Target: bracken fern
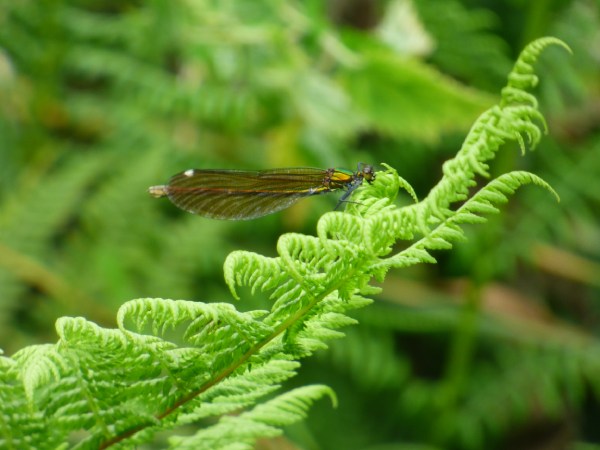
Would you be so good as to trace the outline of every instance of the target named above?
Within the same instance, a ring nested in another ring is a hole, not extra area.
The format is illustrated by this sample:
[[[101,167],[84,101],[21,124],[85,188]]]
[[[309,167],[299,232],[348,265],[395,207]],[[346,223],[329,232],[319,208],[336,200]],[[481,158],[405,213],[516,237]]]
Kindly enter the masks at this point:
[[[448,248],[463,237],[462,224],[482,222],[521,185],[533,183],[554,192],[542,179],[528,172],[513,172],[500,176],[469,197],[476,175],[488,176],[488,163],[503,143],[516,140],[523,149],[537,145],[545,126],[534,96],[526,91],[538,82],[531,65],[548,44],[565,44],[554,38],[542,38],[526,47],[511,73],[499,105],[485,112],[475,123],[457,156],[443,165],[443,178],[424,200],[401,209],[393,204],[399,189],[405,189],[416,200],[413,190],[390,166],[378,174],[373,184],[359,189],[344,213],[334,211],[323,216],[317,225],[317,235],[283,234],[277,245],[278,257],[270,258],[243,251],[232,252],[224,264],[225,279],[236,298],[242,287],[267,293],[272,301],[270,310],[239,312],[231,304],[145,298],[124,303],[117,314],[118,329],[105,329],[82,318],[63,317],[57,321],[58,344],[26,347],[13,356],[0,358],[0,448],[85,448],[130,447],[152,440],[156,432],[192,424],[201,427],[195,434],[171,438],[170,445],[177,448],[212,449],[250,449],[257,438],[278,435],[283,427],[303,418],[312,403],[325,395],[335,398],[326,386],[307,386],[272,397],[280,384],[295,375],[299,360],[326,346],[327,340],[342,336],[338,329],[356,322],[345,313],[371,303],[367,296],[379,290],[368,283],[374,278],[381,280],[389,269],[436,261],[429,251]],[[394,253],[394,245],[400,240],[410,241],[404,250]]]

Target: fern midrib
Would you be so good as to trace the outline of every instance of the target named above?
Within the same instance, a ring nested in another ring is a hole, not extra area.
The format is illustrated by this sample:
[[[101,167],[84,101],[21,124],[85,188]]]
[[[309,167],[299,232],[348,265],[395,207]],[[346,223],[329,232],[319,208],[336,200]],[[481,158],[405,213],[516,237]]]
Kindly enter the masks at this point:
[[[264,347],[284,332],[291,326],[299,320],[327,296],[339,289],[341,285],[353,278],[357,270],[354,268],[347,271],[346,276],[322,291],[319,295],[314,297],[306,306],[300,309],[294,314],[277,326],[272,333],[251,347],[248,351],[232,364],[221,371],[220,373],[196,390],[182,397],[162,413],[155,416],[156,420],[162,420],[172,414],[180,407],[200,395],[226,378],[249,360],[252,356],[256,354]],[[154,423],[146,423],[134,427],[100,444],[98,449],[105,449],[132,436],[147,427],[154,425]]]

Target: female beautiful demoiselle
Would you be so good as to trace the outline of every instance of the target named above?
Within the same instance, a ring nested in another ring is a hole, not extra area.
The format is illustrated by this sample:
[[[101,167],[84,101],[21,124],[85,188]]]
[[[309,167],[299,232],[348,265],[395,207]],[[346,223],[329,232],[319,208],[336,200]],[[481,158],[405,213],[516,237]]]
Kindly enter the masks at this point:
[[[302,198],[331,192],[342,189],[347,190],[340,199],[336,208],[350,196],[354,190],[362,184],[363,180],[371,183],[375,177],[372,166],[359,164],[357,172],[336,168],[325,169],[311,168],[287,168],[253,171],[227,170],[207,170],[191,169],[173,176],[166,185],[153,186],[149,188],[149,193],[155,197],[167,196],[175,205],[184,210],[210,218],[236,220],[249,220],[279,211],[290,206]]]

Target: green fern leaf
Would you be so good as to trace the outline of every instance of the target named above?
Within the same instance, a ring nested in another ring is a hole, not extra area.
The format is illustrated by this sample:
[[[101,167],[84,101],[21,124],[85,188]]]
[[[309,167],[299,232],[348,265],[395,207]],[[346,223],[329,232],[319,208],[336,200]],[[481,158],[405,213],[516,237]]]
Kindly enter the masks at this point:
[[[255,441],[260,437],[273,437],[282,434],[281,428],[292,424],[304,418],[310,405],[325,395],[329,395],[335,406],[336,400],[333,392],[329,387],[314,385],[295,389],[257,406],[253,410],[243,413],[238,416],[225,416],[213,427],[200,431],[193,436],[187,438],[179,437],[170,439],[171,447],[181,449],[204,449],[209,450],[242,449],[252,450]]]

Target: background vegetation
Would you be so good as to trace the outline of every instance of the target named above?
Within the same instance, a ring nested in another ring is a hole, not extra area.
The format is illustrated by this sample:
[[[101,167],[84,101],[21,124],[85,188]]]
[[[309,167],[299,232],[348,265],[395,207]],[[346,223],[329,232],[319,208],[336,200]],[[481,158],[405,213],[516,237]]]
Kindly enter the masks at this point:
[[[184,213],[146,194],[147,186],[166,181],[171,174],[193,167],[255,168],[300,165],[353,168],[358,161],[390,164],[424,196],[440,177],[442,162],[455,154],[474,118],[493,103],[517,54],[529,40],[546,34],[564,39],[575,52],[570,60],[556,48],[546,51],[537,67],[542,81],[537,94],[551,131],[535,153],[521,157],[513,145],[502,150],[492,169],[498,173],[522,167],[543,176],[562,196],[560,205],[539,189],[523,188],[500,215],[483,226],[471,227],[469,240],[439,255],[439,264],[390,273],[375,304],[355,314],[361,323],[317,357],[305,361],[293,384],[325,383],[333,387],[340,401],[337,411],[325,402],[314,407],[308,422],[290,429],[286,439],[262,443],[264,448],[358,449],[449,448],[596,448],[600,443],[600,345],[599,341],[600,231],[598,224],[600,153],[600,2],[594,0],[412,1],[173,1],[25,0],[0,4],[0,347],[9,355],[28,344],[55,341],[54,320],[63,315],[80,316],[113,327],[116,309],[126,300],[143,296],[222,301],[232,298],[223,281],[222,264],[229,251],[243,249],[273,255],[277,236],[286,231],[313,232],[316,219],[336,203],[332,198],[312,199],[282,213],[251,222],[233,223],[207,220]],[[260,304],[239,304],[240,309],[261,308]]]

